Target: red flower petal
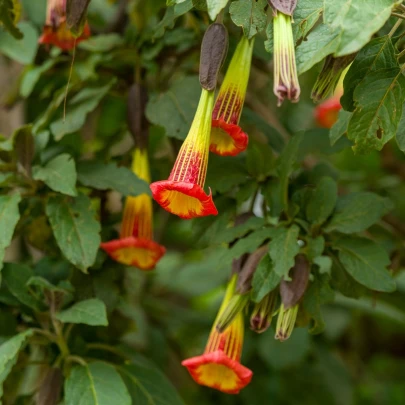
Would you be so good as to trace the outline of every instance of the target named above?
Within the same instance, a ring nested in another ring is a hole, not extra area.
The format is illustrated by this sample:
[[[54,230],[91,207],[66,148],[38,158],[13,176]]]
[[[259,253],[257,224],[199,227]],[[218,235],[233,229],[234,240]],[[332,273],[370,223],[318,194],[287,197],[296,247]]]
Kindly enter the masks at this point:
[[[246,133],[242,131],[241,127],[235,124],[227,123],[221,118],[212,120],[212,127],[210,143],[210,151],[219,155],[226,156],[234,156],[245,150],[248,144],[248,137]]]
[[[229,394],[236,394],[250,382],[253,374],[251,370],[245,367],[238,362],[227,357],[221,349],[213,352],[208,353],[182,361],[182,365],[186,367],[192,377],[198,384],[210,387]]]
[[[91,36],[89,24],[86,23],[82,34],[79,38],[75,38],[66,25],[66,22],[64,22],[55,30],[49,26],[44,27],[42,36],[38,39],[40,44],[48,44],[56,46],[65,51],[73,49],[75,45]]]
[[[144,270],[149,270],[153,269],[162,256],[165,254],[166,248],[153,241],[148,239],[131,237],[124,238],[110,241],[109,242],[101,243],[100,247],[106,251],[111,258],[125,265],[134,266]]]
[[[165,180],[152,183],[150,187],[152,191],[153,197],[165,210],[184,219],[188,219],[210,215],[217,215],[218,212],[213,202],[211,192],[208,196],[199,185],[192,183],[172,181],[173,180]]]
[[[317,123],[320,127],[327,128],[331,128],[338,119],[338,114],[341,108],[340,99],[340,95],[337,97],[334,96],[326,100],[320,104],[315,108],[315,118]]]

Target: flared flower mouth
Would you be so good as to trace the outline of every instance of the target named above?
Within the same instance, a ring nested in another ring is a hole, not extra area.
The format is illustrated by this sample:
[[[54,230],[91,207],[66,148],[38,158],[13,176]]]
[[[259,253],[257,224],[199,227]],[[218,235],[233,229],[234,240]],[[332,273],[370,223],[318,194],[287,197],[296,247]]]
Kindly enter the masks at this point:
[[[165,254],[166,250],[164,247],[153,241],[145,238],[128,237],[126,238],[118,239],[107,242],[101,244],[101,248],[106,251],[111,258],[124,265],[137,267],[143,270],[152,270],[160,259]]]
[[[222,156],[234,156],[245,150],[248,144],[248,137],[239,125],[225,122],[222,118],[218,119],[213,119],[212,122],[211,138],[210,143],[210,151]]]
[[[317,124],[321,127],[330,129],[338,119],[338,114],[342,107],[340,103],[340,95],[338,96],[333,96],[316,106],[314,113]]]
[[[47,44],[56,46],[63,50],[67,51],[73,49],[75,45],[86,39],[90,37],[90,27],[86,22],[82,35],[76,39],[67,27],[66,22],[62,22],[60,26],[55,29],[50,26],[45,26],[42,35],[39,40],[39,44]]]
[[[169,212],[178,216],[184,219],[188,219],[210,215],[215,215],[219,214],[213,202],[211,192],[208,196],[198,184],[185,182],[180,182],[168,180],[152,183],[150,187],[152,191],[153,197],[161,206]]]
[[[230,358],[221,350],[203,354],[183,361],[182,365],[186,367],[192,377],[198,384],[213,388],[229,394],[238,394],[240,390],[250,383],[253,374],[251,370]]]

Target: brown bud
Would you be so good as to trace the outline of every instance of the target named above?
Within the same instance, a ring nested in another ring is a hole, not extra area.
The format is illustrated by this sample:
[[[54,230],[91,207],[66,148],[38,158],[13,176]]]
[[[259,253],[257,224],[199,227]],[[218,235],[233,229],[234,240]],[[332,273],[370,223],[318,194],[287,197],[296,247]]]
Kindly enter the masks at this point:
[[[90,0],[67,0],[66,8],[67,26],[71,29],[74,34],[79,34],[83,27],[86,19],[87,10]]]
[[[297,0],[268,0],[268,3],[272,6],[273,10],[277,11],[276,10],[281,12],[287,15],[292,15],[295,9],[297,4]]]
[[[219,23],[214,23],[209,26],[204,35],[201,48],[200,67],[199,71],[200,83],[203,88],[209,91],[214,90],[217,84],[217,79],[219,71],[226,57],[228,49],[228,33],[224,25]]]
[[[148,99],[147,92],[145,88],[135,82],[129,89],[127,108],[127,119],[128,127],[137,148],[142,149],[147,148],[148,144],[149,123],[148,122],[145,115],[145,110]]]
[[[62,371],[58,368],[50,368],[47,373],[36,396],[36,405],[56,405],[59,403],[61,390],[63,381]]]
[[[289,309],[295,305],[300,301],[304,294],[308,285],[310,270],[308,261],[304,255],[300,254],[296,256],[295,261],[294,267],[290,269],[289,275],[293,281],[288,281],[282,280],[280,284],[280,293],[283,306],[285,310]]]

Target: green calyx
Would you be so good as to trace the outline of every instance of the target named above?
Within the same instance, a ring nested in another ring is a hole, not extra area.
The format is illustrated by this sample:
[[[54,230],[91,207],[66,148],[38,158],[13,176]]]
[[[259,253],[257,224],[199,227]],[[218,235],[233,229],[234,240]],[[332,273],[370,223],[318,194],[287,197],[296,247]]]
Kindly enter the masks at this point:
[[[291,308],[285,309],[283,304],[280,305],[279,312],[277,321],[275,339],[282,341],[286,340],[290,337],[295,325],[299,308],[299,304],[297,304]]]

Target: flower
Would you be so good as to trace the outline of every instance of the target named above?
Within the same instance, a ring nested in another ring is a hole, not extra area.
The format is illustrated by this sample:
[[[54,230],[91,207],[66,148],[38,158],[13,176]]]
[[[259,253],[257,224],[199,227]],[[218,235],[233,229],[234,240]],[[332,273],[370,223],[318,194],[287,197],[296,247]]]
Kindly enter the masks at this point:
[[[126,198],[124,211],[121,229],[120,238],[101,244],[101,248],[105,250],[113,259],[123,264],[137,267],[143,270],[151,270],[165,253],[165,248],[157,243],[153,241],[152,206],[152,200],[150,196],[143,194],[135,197],[130,196]],[[142,149],[136,148],[134,152],[133,165],[132,170],[138,177],[148,182],[150,181],[148,158],[146,149]]]
[[[233,56],[218,94],[212,114],[212,127],[210,145],[210,151],[223,156],[234,156],[246,149],[248,142],[248,137],[246,133],[242,131],[239,122],[245,98],[250,71],[254,39],[249,40],[243,35]]]
[[[216,327],[217,321],[231,299],[235,291],[237,276],[234,275],[229,284],[223,301],[212,329],[205,349],[204,354],[184,360],[182,363],[188,370],[193,379],[199,384],[210,387],[229,394],[236,394],[250,382],[253,374],[251,370],[245,367],[239,362],[241,355],[243,343],[244,328],[243,321],[243,313],[239,312],[227,329],[222,333],[218,332]]]
[[[208,162],[209,147],[211,127],[211,118],[214,96],[214,92],[203,89],[194,119],[189,132],[180,150],[175,163],[168,180],[155,182],[150,185],[154,199],[167,211],[185,219],[210,215],[217,215],[217,210],[213,202],[211,192],[208,196],[204,191],[204,186]]]
[[[275,339],[282,341],[286,340],[290,337],[295,325],[299,307],[299,304],[295,304],[295,305],[286,309],[283,303],[280,305],[279,312],[277,321]]]
[[[255,304],[254,308],[251,314],[250,321],[250,325],[251,329],[257,333],[262,333],[266,331],[270,327],[273,316],[275,312],[275,307],[277,303],[277,295],[276,290],[274,290],[267,294],[259,303]]]
[[[330,128],[334,125],[338,118],[338,114],[342,107],[340,102],[341,94],[336,94],[319,104],[315,109],[314,113],[316,122],[319,127],[331,129]]]
[[[66,0],[48,0],[47,7],[46,22],[44,27],[42,36],[39,39],[39,43],[55,45],[63,50],[70,50],[74,48],[76,43],[78,43],[86,39],[90,36],[90,29],[88,24],[86,21],[82,34],[76,39],[67,26],[66,17]]]
[[[278,106],[280,106],[286,97],[293,102],[299,102],[300,88],[297,74],[294,43],[291,22],[291,16],[285,14],[275,10],[274,25],[274,93],[278,99]]]

